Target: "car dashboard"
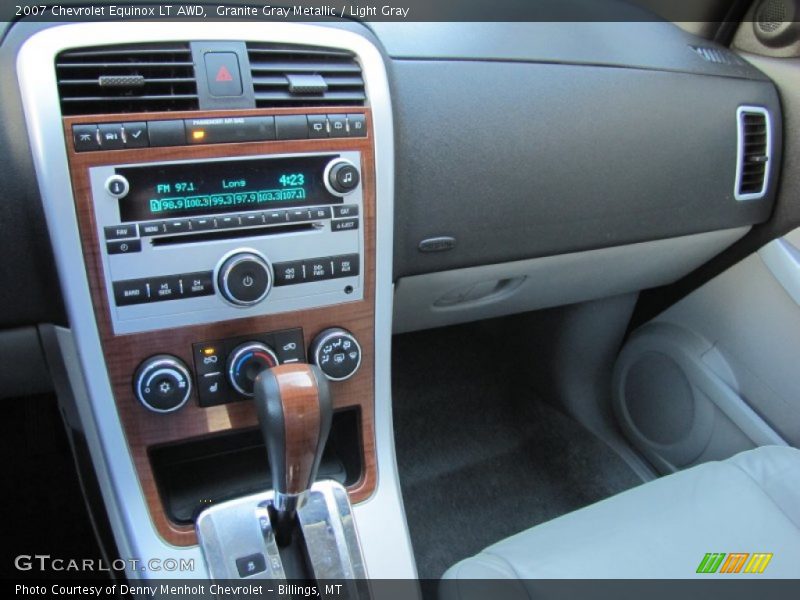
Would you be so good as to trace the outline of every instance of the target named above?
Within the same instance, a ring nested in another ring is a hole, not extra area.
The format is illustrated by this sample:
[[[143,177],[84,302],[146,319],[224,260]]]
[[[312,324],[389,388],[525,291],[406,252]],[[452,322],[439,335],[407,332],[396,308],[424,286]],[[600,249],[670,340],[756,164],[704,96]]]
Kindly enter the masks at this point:
[[[269,488],[252,396],[259,368],[313,363],[327,378],[333,405],[331,432],[319,472],[347,490],[368,576],[395,580],[417,574],[398,482],[392,423],[391,335],[613,296],[674,282],[734,243],[772,214],[781,161],[781,105],[771,80],[736,55],[666,23],[329,23],[18,23],[6,30],[1,59],[19,85],[5,85],[0,143],[16,176],[0,180],[10,211],[0,227],[6,281],[28,281],[25,295],[8,288],[0,292],[7,329],[50,323],[40,333],[50,361],[63,366],[62,386],[84,435],[117,548],[125,556],[171,556],[197,559],[187,577],[211,577],[209,552],[198,538],[197,516],[209,507]],[[249,547],[243,541],[230,556],[245,556]]]

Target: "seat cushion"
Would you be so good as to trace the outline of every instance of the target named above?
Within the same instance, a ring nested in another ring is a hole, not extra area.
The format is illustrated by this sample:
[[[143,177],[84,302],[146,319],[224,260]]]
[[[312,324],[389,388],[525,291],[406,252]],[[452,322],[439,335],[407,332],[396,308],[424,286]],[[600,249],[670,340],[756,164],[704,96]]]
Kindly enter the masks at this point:
[[[443,577],[450,579],[652,578],[686,578],[702,576],[697,570],[706,553],[773,553],[772,557],[761,577],[800,577],[800,450],[788,447],[768,446],[745,452],[724,461],[708,463],[655,480],[508,538],[451,567]]]

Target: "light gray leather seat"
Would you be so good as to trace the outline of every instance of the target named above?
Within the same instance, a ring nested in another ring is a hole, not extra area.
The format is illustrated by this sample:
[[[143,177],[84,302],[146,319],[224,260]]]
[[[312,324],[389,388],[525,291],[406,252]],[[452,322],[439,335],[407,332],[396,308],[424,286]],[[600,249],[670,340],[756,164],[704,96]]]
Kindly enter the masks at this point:
[[[800,450],[786,447],[768,446],[742,453],[724,461],[707,463],[645,484],[523,532],[489,547],[477,555],[457,563],[445,575],[445,579],[484,579],[615,578],[687,578],[699,576],[696,572],[706,553],[773,553],[772,557],[761,577],[800,577]],[[445,597],[463,597],[469,586],[460,586],[455,582],[442,582]],[[522,592],[526,582],[520,580],[518,587]],[[702,577],[733,576],[706,574]]]

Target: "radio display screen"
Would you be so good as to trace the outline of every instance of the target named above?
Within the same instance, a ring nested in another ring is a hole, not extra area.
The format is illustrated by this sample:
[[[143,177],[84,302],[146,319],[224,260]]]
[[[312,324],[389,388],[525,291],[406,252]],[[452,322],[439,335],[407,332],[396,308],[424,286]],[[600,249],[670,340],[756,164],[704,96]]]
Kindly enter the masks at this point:
[[[326,166],[336,155],[323,156],[243,159],[116,168],[116,173],[125,177],[129,183],[129,193],[119,201],[121,222],[147,221],[160,219],[281,208],[343,203],[343,199],[330,193],[324,185],[324,171]]]

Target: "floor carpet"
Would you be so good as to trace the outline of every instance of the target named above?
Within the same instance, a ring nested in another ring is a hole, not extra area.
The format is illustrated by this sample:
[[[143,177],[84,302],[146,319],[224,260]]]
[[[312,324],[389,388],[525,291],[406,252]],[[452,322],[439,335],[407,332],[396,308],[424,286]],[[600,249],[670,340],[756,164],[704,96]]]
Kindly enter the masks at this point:
[[[533,389],[523,367],[517,361],[504,359],[505,346],[488,321],[478,325],[459,326],[395,336],[393,343],[393,401],[398,464],[404,502],[420,578],[439,578],[449,566],[506,537],[641,483],[635,474],[612,450],[572,419],[545,402],[546,390]]]

